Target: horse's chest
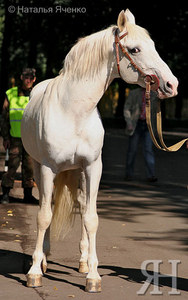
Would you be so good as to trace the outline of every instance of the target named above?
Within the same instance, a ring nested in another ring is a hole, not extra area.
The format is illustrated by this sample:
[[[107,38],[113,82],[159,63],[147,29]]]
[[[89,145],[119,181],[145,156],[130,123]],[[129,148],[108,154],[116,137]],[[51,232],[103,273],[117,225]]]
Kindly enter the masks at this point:
[[[104,131],[100,120],[96,111],[88,119],[83,122],[71,122],[69,118],[68,121],[65,115],[63,118],[63,125],[57,118],[56,123],[56,127],[52,126],[54,124],[48,123],[48,130],[46,130],[46,136],[47,138],[44,144],[48,159],[51,157],[51,161],[59,168],[64,169],[82,167],[83,163],[90,163],[96,160],[99,155],[100,155],[103,142]],[[62,130],[53,130],[53,128],[59,128]]]
[[[73,142],[73,140],[65,143],[62,143],[60,147],[53,147],[55,146],[53,143],[52,147],[49,147],[47,152],[48,164],[53,165],[53,169],[56,173],[57,172],[69,169],[82,168],[85,163],[89,164],[93,161],[99,156],[101,149],[102,148],[97,145],[92,145],[88,140],[80,139],[76,140],[76,138]]]
[[[101,146],[98,143],[96,144],[91,143],[87,140],[82,140],[78,143],[75,155],[75,159],[80,161],[83,160],[90,162],[94,161],[99,155],[101,150]]]

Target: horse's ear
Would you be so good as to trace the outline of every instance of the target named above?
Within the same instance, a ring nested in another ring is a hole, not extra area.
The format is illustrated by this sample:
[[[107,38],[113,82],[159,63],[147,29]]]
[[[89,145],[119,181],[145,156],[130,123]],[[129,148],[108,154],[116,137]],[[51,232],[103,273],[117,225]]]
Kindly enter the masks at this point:
[[[127,22],[124,10],[122,10],[119,14],[117,22],[118,27],[120,31],[120,32],[124,30],[125,28],[126,22]]]
[[[126,9],[125,14],[126,18],[129,23],[135,24],[135,18],[133,14],[131,13],[129,9]]]
[[[126,11],[122,10],[119,14],[117,22],[118,27],[120,31],[120,32],[124,30],[126,26],[126,22],[130,22],[129,23],[135,24],[135,18],[133,14],[131,13],[129,9],[126,9]]]

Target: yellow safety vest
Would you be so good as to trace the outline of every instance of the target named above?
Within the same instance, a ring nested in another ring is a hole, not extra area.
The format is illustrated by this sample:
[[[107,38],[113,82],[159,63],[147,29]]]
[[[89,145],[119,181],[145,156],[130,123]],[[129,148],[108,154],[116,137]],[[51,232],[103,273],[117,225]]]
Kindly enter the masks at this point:
[[[18,87],[14,87],[6,91],[7,96],[9,101],[9,109],[10,129],[10,135],[13,137],[21,137],[21,121],[23,116],[24,110],[27,105],[29,101],[29,96],[18,96]]]

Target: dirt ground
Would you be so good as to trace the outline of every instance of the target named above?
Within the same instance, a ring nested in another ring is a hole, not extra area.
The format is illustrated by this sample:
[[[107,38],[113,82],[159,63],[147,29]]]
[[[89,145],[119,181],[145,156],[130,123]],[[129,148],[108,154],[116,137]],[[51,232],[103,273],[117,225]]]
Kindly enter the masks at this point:
[[[160,300],[175,299],[186,300],[188,296],[188,261],[187,257],[188,243],[188,173],[187,169],[188,153],[184,147],[176,153],[166,153],[155,149],[157,183],[151,184],[146,181],[145,176],[144,164],[141,146],[138,150],[135,172],[135,180],[128,182],[124,182],[125,168],[125,161],[127,146],[127,138],[122,130],[114,129],[106,132],[103,154],[104,168],[98,198],[99,227],[97,237],[97,251],[99,262],[99,272],[102,278],[102,292],[97,294],[89,294],[84,291],[86,276],[78,273],[80,226],[80,219],[78,214],[76,218],[74,228],[65,239],[52,243],[48,266],[48,270],[43,279],[43,287],[34,289],[25,287],[26,279],[25,275],[29,268],[36,241],[36,216],[38,207],[34,205],[27,205],[21,202],[23,195],[18,175],[14,188],[11,192],[11,203],[4,205],[0,204],[0,299],[45,300],[62,299],[91,300],[128,300],[151,299]],[[137,293],[147,284],[143,269],[147,264],[147,273],[154,278],[148,288],[142,296]],[[4,154],[2,146],[2,140],[0,140],[0,167],[1,175],[4,170]],[[168,146],[180,138],[175,136],[165,136]],[[37,188],[32,193],[38,198]],[[172,280],[174,284],[175,290],[172,290]],[[167,274],[171,277],[159,277]],[[170,292],[179,294],[169,295]],[[176,268],[171,267],[176,263]]]

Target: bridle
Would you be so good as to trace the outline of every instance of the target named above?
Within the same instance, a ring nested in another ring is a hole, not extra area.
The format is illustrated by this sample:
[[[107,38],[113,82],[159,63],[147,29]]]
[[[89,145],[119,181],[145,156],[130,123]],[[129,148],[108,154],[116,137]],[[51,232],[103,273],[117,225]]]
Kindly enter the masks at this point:
[[[148,82],[151,86],[151,89],[154,91],[158,89],[159,87],[159,78],[155,75],[151,75],[144,73],[142,69],[138,66],[136,64],[133,60],[129,54],[123,46],[120,41],[122,39],[127,35],[128,35],[128,32],[127,32],[120,36],[118,36],[118,29],[116,29],[115,33],[115,37],[116,55],[116,59],[118,72],[121,78],[120,67],[119,50],[119,46],[123,53],[128,59],[133,67],[141,74],[141,77],[143,77],[146,84],[146,86]]]
[[[156,91],[159,87],[160,83],[159,79],[156,75],[144,73],[142,69],[138,66],[136,64],[123,46],[120,41],[122,39],[129,34],[126,32],[120,36],[118,34],[118,27],[115,32],[115,41],[116,57],[117,69],[120,77],[121,77],[120,68],[119,47],[123,53],[128,59],[133,67],[139,72],[144,81],[146,85],[145,95],[146,103],[146,122],[153,142],[157,148],[164,151],[173,152],[179,150],[183,144],[187,141],[188,141],[188,138],[184,139],[181,141],[169,147],[166,146],[163,139],[162,132],[162,123],[161,112],[160,99],[158,100],[157,113],[157,131],[161,147],[158,143],[153,132],[151,121],[151,109],[150,92],[151,90]]]

